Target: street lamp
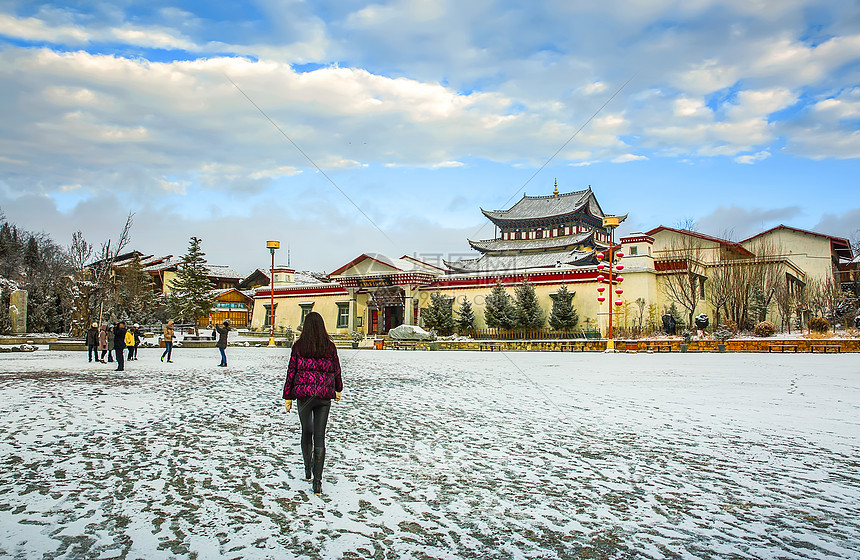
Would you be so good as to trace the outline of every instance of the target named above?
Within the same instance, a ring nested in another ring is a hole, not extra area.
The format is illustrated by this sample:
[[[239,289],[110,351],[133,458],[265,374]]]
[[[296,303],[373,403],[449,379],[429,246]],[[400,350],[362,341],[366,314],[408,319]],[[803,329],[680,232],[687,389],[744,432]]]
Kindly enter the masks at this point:
[[[275,318],[274,297],[274,258],[275,252],[279,247],[279,241],[271,240],[267,242],[267,247],[270,251],[271,255],[271,269],[270,304],[270,337],[268,347],[275,348],[274,329]]]
[[[605,290],[603,286],[598,286],[598,300],[601,306],[605,300],[603,292],[607,290],[609,302],[608,316],[607,351],[614,352],[613,316],[615,313],[612,308],[614,303],[616,307],[620,307],[624,303],[621,299],[622,290],[619,285],[614,291],[619,297],[613,302],[613,272],[618,271],[616,283],[624,281],[619,272],[625,267],[620,264],[613,264],[614,257],[620,259],[623,255],[622,251],[615,252],[613,232],[628,215],[622,216],[604,216],[603,225],[609,237],[609,246],[606,252],[608,257],[606,266],[602,262],[597,265],[599,273],[597,280],[602,284],[604,280],[603,271],[607,269],[607,281],[610,289]],[[601,262],[606,256],[601,252],[596,255]]]

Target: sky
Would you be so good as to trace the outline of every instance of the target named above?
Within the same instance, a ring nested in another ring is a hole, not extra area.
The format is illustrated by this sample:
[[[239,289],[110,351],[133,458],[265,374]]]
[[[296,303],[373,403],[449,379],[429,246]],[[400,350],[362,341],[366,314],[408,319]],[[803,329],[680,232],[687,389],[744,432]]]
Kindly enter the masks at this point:
[[[655,0],[419,1],[281,0],[215,2],[66,2],[0,0],[0,213],[29,231],[43,231],[65,246],[77,230],[95,247],[118,235],[129,212],[133,212],[132,248],[153,255],[182,255],[196,235],[210,263],[228,265],[242,273],[271,264],[266,240],[282,241],[276,261],[299,269],[330,272],[363,253],[416,256],[430,262],[471,256],[467,239],[491,239],[495,233],[479,209],[505,209],[523,196],[575,191],[591,187],[606,214],[630,214],[619,234],[694,222],[701,232],[739,240],[780,224],[852,239],[860,238],[860,3],[853,0]]]

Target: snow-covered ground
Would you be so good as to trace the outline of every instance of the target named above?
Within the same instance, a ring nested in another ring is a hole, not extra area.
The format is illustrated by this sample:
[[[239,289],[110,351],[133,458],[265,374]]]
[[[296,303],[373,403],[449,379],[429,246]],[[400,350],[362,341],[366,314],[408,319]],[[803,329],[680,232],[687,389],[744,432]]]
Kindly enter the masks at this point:
[[[346,389],[331,413],[323,497],[314,496],[303,480],[296,413],[286,414],[280,396],[288,349],[230,348],[228,368],[218,368],[217,349],[176,349],[172,365],[158,361],[160,350],[146,349],[120,373],[108,365],[87,363],[84,352],[0,353],[0,558],[716,558],[860,558],[860,364],[856,355],[640,354],[341,351]]]

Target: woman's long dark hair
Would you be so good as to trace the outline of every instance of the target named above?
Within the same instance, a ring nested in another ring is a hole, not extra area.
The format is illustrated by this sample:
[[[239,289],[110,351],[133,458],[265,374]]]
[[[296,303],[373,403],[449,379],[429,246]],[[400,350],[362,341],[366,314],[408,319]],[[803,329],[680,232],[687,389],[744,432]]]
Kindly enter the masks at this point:
[[[311,312],[305,317],[301,333],[293,348],[303,357],[318,358],[331,354],[334,346],[326,330],[323,319],[319,313],[315,312]]]

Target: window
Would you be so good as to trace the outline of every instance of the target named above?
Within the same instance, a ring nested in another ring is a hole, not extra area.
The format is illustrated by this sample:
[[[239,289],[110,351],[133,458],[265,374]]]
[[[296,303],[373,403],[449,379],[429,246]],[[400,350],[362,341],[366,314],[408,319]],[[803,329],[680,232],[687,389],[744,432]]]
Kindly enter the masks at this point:
[[[345,303],[337,303],[337,307],[338,309],[336,327],[339,328],[348,328],[349,324],[349,303],[347,302]]]
[[[629,251],[629,253],[631,256],[639,254],[638,253],[638,247],[636,246],[630,246]]]
[[[706,278],[704,277],[700,277],[699,287],[700,289],[700,298],[704,299],[706,297],[705,294],[705,284]]]
[[[270,305],[264,305],[265,312],[265,316],[264,327],[271,327],[272,309]],[[277,303],[274,303],[274,310],[277,314]]]
[[[313,303],[308,303],[304,304],[299,304],[301,310],[301,314],[300,325],[303,325],[304,321],[306,317],[313,309]]]

